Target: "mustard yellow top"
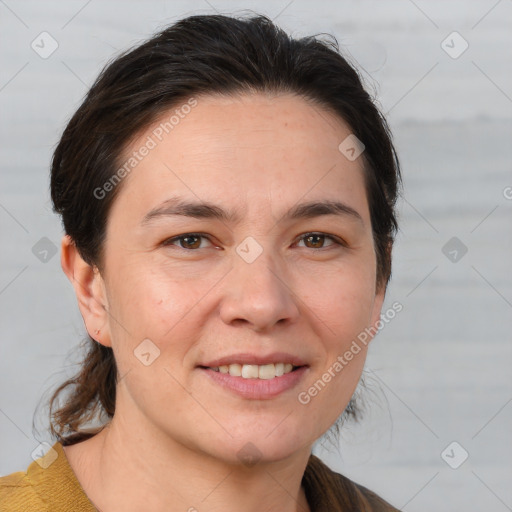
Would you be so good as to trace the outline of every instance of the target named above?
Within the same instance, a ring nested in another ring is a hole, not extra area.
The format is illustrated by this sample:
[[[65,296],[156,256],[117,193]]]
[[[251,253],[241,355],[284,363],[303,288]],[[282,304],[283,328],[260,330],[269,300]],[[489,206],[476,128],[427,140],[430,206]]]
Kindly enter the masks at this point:
[[[47,453],[30,464],[26,471],[20,471],[0,478],[0,512],[97,512],[97,510],[87,497],[76,477],[67,459],[61,444],[57,442]]]

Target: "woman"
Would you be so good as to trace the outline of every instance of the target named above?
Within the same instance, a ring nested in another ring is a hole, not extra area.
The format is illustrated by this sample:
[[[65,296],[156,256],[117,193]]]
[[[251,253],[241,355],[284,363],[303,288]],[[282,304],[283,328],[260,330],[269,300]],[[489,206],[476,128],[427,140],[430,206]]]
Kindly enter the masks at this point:
[[[394,208],[400,181],[399,166],[386,123],[364,89],[355,70],[341,56],[336,45],[310,38],[292,39],[263,16],[241,19],[217,15],[187,17],[112,62],[104,69],[64,132],[52,158],[51,191],[55,211],[61,214],[65,231],[61,249],[61,264],[74,289],[90,339],[89,351],[79,374],[59,387],[51,400],[51,430],[57,441],[47,455],[22,471],[0,479],[1,510],[200,511],[366,511],[397,510],[371,491],[334,472],[311,454],[312,446],[341,416],[355,413],[351,398],[362,373],[370,335],[374,335],[391,270],[391,250],[396,228]],[[70,387],[65,403],[55,410],[56,399]]]

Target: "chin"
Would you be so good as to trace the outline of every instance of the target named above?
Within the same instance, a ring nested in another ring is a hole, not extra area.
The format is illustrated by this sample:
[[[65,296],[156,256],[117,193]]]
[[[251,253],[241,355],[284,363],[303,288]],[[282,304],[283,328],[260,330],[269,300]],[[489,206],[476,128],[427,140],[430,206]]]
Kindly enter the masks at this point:
[[[232,437],[228,436],[212,441],[216,445],[215,456],[232,464],[241,464],[251,467],[260,462],[275,462],[287,459],[298,452],[312,447],[314,440],[304,435],[304,429],[298,425],[292,429],[288,426],[285,430],[276,428],[280,420],[284,425],[283,417],[279,417],[271,428],[267,427],[264,431],[254,429],[248,426],[244,429],[242,424],[237,426],[239,434]]]

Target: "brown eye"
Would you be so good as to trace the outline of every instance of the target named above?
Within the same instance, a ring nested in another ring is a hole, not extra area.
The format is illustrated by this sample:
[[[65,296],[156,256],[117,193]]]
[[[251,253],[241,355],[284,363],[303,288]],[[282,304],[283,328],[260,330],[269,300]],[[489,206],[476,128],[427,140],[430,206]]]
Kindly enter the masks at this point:
[[[321,233],[307,233],[301,237],[299,241],[304,241],[306,248],[320,249],[331,246],[336,244],[341,245],[334,237]],[[332,243],[327,246],[324,245],[326,240],[330,240]]]
[[[178,248],[189,250],[198,249],[200,248],[202,239],[207,239],[204,235],[192,233],[188,233],[167,240],[164,242],[164,246],[177,245],[176,242],[179,242]]]
[[[314,235],[310,235],[305,238],[306,243],[308,244],[310,243],[313,248],[319,248],[324,245],[323,244],[325,240],[325,236],[321,235],[313,234]]]
[[[195,249],[199,247],[201,243],[201,237],[193,235],[189,236],[181,237],[182,242],[181,245],[183,248],[190,249]]]

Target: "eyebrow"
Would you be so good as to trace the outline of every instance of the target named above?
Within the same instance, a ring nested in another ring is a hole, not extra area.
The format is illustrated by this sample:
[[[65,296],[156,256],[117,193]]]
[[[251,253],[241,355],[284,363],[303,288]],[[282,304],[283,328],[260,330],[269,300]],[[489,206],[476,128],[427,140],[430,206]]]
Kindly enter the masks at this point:
[[[172,197],[147,213],[141,221],[141,225],[146,225],[159,218],[178,216],[182,216],[200,219],[214,219],[229,223],[235,224],[240,222],[241,216],[239,210],[226,211],[221,207],[209,202],[188,201],[179,197]],[[355,209],[339,201],[325,200],[321,201],[317,200],[299,204],[294,206],[283,215],[279,222],[313,218],[323,216],[332,215],[351,218],[364,224],[362,217]]]

